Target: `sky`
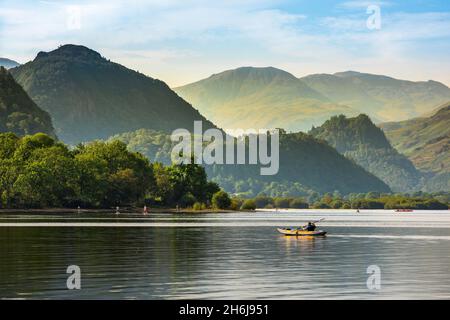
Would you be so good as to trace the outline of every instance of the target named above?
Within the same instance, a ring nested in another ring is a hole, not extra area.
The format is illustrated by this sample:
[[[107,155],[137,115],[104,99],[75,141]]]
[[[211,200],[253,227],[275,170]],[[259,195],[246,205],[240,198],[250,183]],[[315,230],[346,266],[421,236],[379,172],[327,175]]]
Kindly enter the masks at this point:
[[[385,0],[381,1],[311,0],[142,0],[98,0],[48,1],[0,0],[0,57],[6,57],[24,63],[33,59],[39,51],[51,51],[61,45],[70,43],[84,45],[99,52],[107,58],[155,78],[161,79],[173,87],[196,81],[222,71],[243,66],[272,66],[288,71],[298,77],[314,73],[332,73],[348,70],[387,75],[397,78],[418,81],[432,79],[450,85],[450,0]]]

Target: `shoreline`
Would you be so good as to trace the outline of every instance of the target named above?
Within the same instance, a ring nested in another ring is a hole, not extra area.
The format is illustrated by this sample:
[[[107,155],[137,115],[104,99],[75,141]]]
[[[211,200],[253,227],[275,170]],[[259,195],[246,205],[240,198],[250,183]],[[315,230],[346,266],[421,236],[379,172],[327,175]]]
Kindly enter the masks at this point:
[[[147,216],[155,213],[162,214],[203,214],[226,213],[305,213],[324,212],[350,213],[359,214],[355,209],[316,209],[312,208],[304,209],[296,209],[292,208],[280,209],[274,209],[258,208],[255,210],[241,210],[219,209],[211,209],[195,210],[191,208],[175,209],[177,208],[148,208]],[[35,208],[31,209],[0,209],[0,215],[11,214],[87,214],[114,214],[116,209],[115,208],[89,209],[65,208],[44,208],[38,209]],[[359,213],[367,213],[371,212],[390,213],[401,215],[418,213],[435,212],[445,213],[450,212],[450,209],[445,210],[423,209],[414,209],[408,212],[396,211],[396,209],[359,209]],[[124,207],[119,209],[119,214],[140,214],[144,215],[142,207]]]
[[[44,214],[54,213],[63,214],[88,213],[116,213],[116,208],[96,209],[88,209],[66,208],[44,208],[38,209],[34,208],[32,209],[0,209],[0,214],[27,214],[25,213],[35,214],[39,213]],[[211,213],[225,213],[248,212],[244,210],[237,211],[233,210],[221,209],[211,209],[197,210],[185,208],[181,209],[171,208],[148,208],[148,215],[151,215],[153,213],[178,213],[182,214]],[[124,207],[119,209],[119,213],[126,213],[143,214],[143,208],[139,207]],[[257,212],[255,211],[247,211],[250,212]]]

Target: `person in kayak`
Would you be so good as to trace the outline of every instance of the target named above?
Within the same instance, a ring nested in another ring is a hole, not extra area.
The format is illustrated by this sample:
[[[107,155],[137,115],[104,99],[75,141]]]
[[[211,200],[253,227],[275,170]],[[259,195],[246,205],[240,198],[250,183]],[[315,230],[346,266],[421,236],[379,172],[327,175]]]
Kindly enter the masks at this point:
[[[310,222],[309,221],[307,225],[303,227],[303,230],[310,231],[315,231],[316,227],[316,225],[314,223]]]

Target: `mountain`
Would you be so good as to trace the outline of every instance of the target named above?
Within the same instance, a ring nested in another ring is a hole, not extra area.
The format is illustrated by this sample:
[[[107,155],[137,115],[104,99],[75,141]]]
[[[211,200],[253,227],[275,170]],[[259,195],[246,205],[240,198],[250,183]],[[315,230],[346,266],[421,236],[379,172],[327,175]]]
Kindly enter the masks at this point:
[[[402,192],[417,190],[421,179],[421,175],[408,158],[403,155],[398,153],[391,145],[380,128],[376,127],[367,115],[362,114],[353,118],[347,118],[343,115],[333,117],[321,126],[312,129],[309,133],[315,137],[326,141],[339,152],[347,157],[352,159],[357,163],[389,185],[393,191]]]
[[[8,71],[4,68],[0,66],[0,132],[9,132],[9,131],[21,136],[40,132],[55,136],[50,116],[36,105],[30,98],[20,85],[16,83],[14,79]]]
[[[422,117],[400,122],[392,122],[380,124],[386,135],[396,149],[408,156],[418,168],[425,171],[438,172],[450,172],[450,102],[443,106],[434,114],[428,117]]]
[[[406,155],[421,170],[433,173],[434,175],[430,182],[428,182],[428,190],[450,190],[450,101],[442,106],[439,110],[430,116],[417,118],[400,122],[394,122],[379,124],[395,148]]]
[[[313,126],[319,125],[334,115],[343,114],[350,116],[355,116],[360,113],[365,113],[377,122],[407,119],[426,113],[450,99],[450,89],[441,83],[435,81],[417,82],[395,79],[390,77],[349,71],[332,74],[314,74],[299,79],[285,71],[271,67],[261,68],[243,67],[212,75],[208,78],[174,89],[178,94],[197,108],[208,118],[223,128],[283,128],[289,131],[307,131]]]
[[[16,67],[20,65],[18,62],[5,58],[1,58],[0,56],[0,67],[4,67],[4,68],[8,69]]]
[[[434,81],[423,81],[417,82],[400,80],[385,76],[348,71],[332,74],[319,74],[311,75],[301,78],[307,85],[336,103],[344,104],[363,113],[367,114],[377,122],[395,121],[409,119],[423,114],[432,110],[437,106],[450,100],[450,88],[441,83]]]
[[[268,128],[283,128],[289,131],[309,130],[311,126],[320,124],[331,116],[342,113],[349,114],[356,114],[351,108],[335,103],[288,72],[271,67],[262,68],[248,67],[244,67],[212,75],[206,79],[174,89],[178,94],[197,108],[209,119],[221,127],[230,129],[235,128],[251,129]]]
[[[325,142],[304,133],[288,133],[283,132],[280,136],[280,153],[279,172],[274,176],[260,176],[260,165],[209,165],[205,166],[209,178],[219,183],[222,188],[231,193],[252,196],[262,193],[273,196],[307,195],[313,192],[333,192],[337,190],[342,194],[366,192],[371,191],[390,192],[390,188],[380,180],[352,161],[343,156]],[[114,136],[110,140],[118,139],[126,143],[131,150],[140,152],[148,157],[152,161],[158,161],[170,165],[170,153],[173,145],[166,133],[143,129]]]
[[[194,120],[202,120],[204,127],[214,127],[212,123],[207,120],[189,104],[182,99],[163,82],[146,76],[106,59],[96,52],[83,46],[73,45],[64,45],[51,52],[40,52],[34,60],[11,70],[12,74],[28,93],[34,101],[51,115],[58,137],[65,142],[71,144],[96,139],[103,139],[115,134],[144,128],[148,128],[170,132],[178,128],[192,129]]]

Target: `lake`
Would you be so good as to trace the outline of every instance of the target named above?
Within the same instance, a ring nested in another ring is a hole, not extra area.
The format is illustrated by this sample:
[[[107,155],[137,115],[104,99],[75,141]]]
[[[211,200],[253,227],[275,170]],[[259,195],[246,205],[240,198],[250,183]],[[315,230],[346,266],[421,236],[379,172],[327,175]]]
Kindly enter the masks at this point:
[[[412,213],[395,213],[391,211],[363,211],[358,214],[351,210],[293,210],[273,212],[206,214],[110,214],[87,213],[77,214],[0,214],[0,298],[27,299],[267,299],[450,299],[450,215],[448,211],[416,211]],[[320,238],[299,238],[282,236],[276,232],[276,226],[297,226],[309,220],[315,220],[325,218],[318,226],[329,234]],[[68,290],[65,283],[69,275],[65,272],[70,264],[81,268],[81,290]],[[380,267],[380,289],[369,289],[366,283],[369,276],[367,269],[371,264]]]

